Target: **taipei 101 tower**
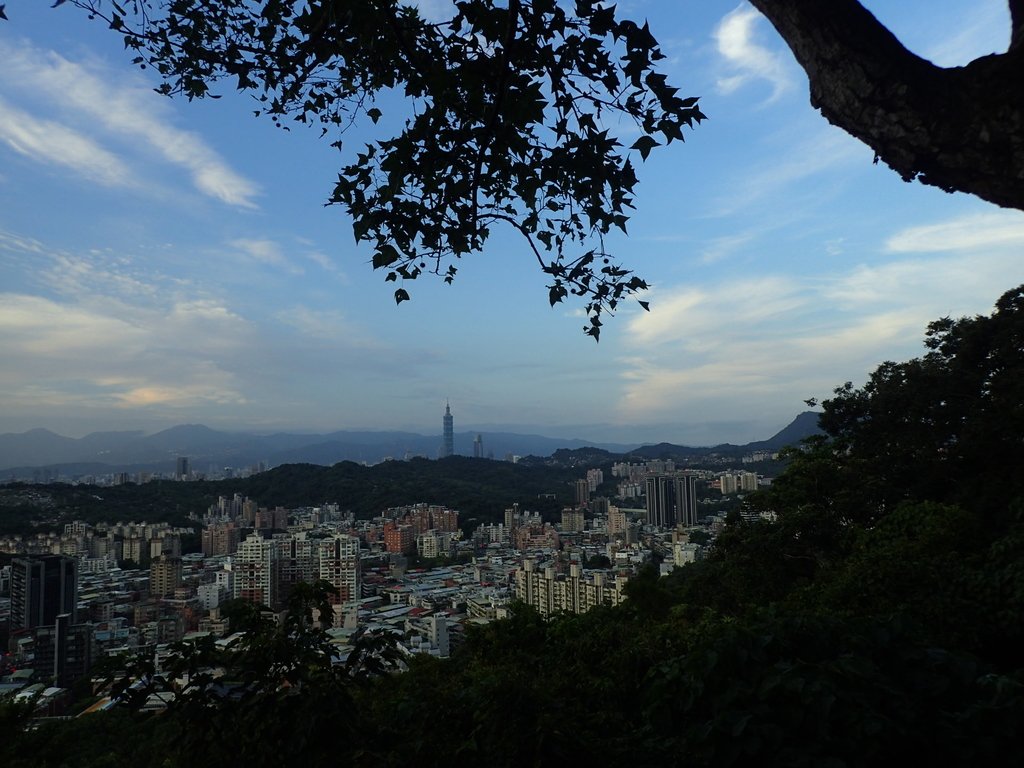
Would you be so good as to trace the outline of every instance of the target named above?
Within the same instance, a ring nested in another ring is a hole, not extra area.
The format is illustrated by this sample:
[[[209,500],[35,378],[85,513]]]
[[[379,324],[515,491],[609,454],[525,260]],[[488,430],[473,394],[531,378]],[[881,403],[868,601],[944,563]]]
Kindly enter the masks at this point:
[[[453,419],[450,409],[450,405],[446,400],[446,407],[443,419],[443,443],[441,453],[442,458],[454,455],[454,442]]]

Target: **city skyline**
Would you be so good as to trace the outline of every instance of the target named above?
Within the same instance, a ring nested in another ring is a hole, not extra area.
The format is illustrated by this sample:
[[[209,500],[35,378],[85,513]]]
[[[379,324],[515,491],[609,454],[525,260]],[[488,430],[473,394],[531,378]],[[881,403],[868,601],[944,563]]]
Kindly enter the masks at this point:
[[[351,222],[337,207],[323,207],[344,157],[299,125],[287,132],[252,118],[249,97],[224,89],[220,101],[169,100],[152,93],[157,81],[130,66],[120,38],[73,8],[20,5],[0,27],[0,50],[8,75],[0,85],[0,385],[0,434],[43,427],[66,436],[132,428],[150,432],[185,423],[265,432],[373,429],[436,433],[436,408],[450,395],[470,432],[508,427],[587,439],[700,445],[761,439],[790,422],[808,396],[821,398],[846,381],[863,382],[878,363],[920,355],[925,324],[941,317],[987,313],[1001,292],[1024,280],[1017,252],[1024,240],[1024,214],[901,180],[858,142],[829,124],[808,105],[806,78],[770,25],[747,5],[717,0],[694,7],[654,0],[620,5],[622,14],[648,19],[666,54],[665,71],[683,95],[696,95],[709,120],[637,166],[640,183],[629,235],[609,238],[611,252],[651,283],[649,314],[630,301],[605,324],[600,345],[583,336],[582,308],[570,303],[549,309],[544,276],[512,232],[496,235],[485,253],[466,257],[452,286],[428,279],[405,284],[413,299],[395,307],[392,285],[370,269],[370,250],[352,244]],[[1007,46],[1008,17],[1005,2],[867,3],[911,49],[947,67]],[[353,149],[370,138],[372,126],[359,126],[344,137]],[[634,140],[627,125],[608,126],[628,146]],[[420,2],[425,13],[440,14],[446,3]],[[403,104],[389,100],[384,114],[397,116]]]

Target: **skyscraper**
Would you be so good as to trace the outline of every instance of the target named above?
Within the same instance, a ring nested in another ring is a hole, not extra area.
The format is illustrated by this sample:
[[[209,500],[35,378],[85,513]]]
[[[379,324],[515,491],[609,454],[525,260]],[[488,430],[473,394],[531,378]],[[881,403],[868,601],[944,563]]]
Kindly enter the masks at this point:
[[[675,484],[676,522],[689,526],[696,525],[698,516],[696,497],[696,477],[689,474],[676,476]]]
[[[687,473],[671,475],[658,475],[647,477],[646,482],[647,523],[665,529],[681,524],[689,526],[696,524],[698,512],[696,498],[696,477]]]
[[[673,527],[676,522],[676,500],[675,496],[676,486],[671,476],[663,475],[655,475],[647,478],[645,482],[646,492],[647,524],[665,529]]]
[[[55,555],[18,557],[12,561],[11,582],[11,631],[31,629],[36,627],[53,625],[58,615],[69,614],[74,617],[78,597],[77,590],[77,564],[73,558]]]
[[[441,453],[442,458],[454,455],[454,442],[453,419],[450,409],[450,404],[446,401],[446,407],[443,419],[443,443]]]
[[[473,454],[474,458],[483,458],[482,434],[477,434],[474,440],[473,445]]]

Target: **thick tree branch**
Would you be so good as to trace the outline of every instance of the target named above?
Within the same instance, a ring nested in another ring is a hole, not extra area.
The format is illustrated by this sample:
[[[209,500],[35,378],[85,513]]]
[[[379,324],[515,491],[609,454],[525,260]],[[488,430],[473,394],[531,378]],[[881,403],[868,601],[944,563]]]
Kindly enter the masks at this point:
[[[908,51],[895,36],[856,0],[751,0],[779,32],[809,76],[811,102],[828,120],[870,146],[882,160],[908,181],[915,179],[948,191],[964,191],[1001,206],[1024,209],[1024,47],[1019,44],[1024,1],[1010,0],[1015,44],[1007,53],[982,57],[963,67],[943,69]]]
[[[1016,50],[1024,45],[1024,0],[1008,0],[1009,8],[1011,16],[1011,31],[1010,50]]]

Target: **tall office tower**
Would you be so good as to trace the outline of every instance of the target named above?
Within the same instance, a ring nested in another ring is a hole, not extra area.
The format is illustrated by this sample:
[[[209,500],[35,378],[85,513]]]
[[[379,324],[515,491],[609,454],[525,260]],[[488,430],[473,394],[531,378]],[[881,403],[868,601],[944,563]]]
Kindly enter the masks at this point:
[[[443,419],[443,442],[441,454],[442,458],[454,455],[454,442],[453,419],[450,409],[450,404],[446,402],[446,407]]]
[[[187,479],[190,474],[190,463],[188,457],[180,456],[182,457],[177,457],[176,464],[176,477],[180,480]]]
[[[474,458],[483,458],[484,454],[483,453],[482,438],[482,434],[477,434],[474,440],[473,445],[473,454]]]
[[[182,561],[180,557],[166,554],[152,558],[150,569],[150,596],[155,597],[173,596],[175,589],[182,585]]]
[[[232,565],[234,573],[234,597],[261,605],[275,608],[277,601],[276,589],[278,581],[276,571],[276,554],[272,541],[264,539],[259,533],[253,533],[240,543]]]
[[[338,589],[338,595],[330,597],[332,603],[343,603],[360,599],[360,542],[357,536],[337,535],[321,540],[319,548],[319,578],[328,582]]]
[[[688,526],[696,525],[698,517],[696,497],[696,477],[687,473],[674,477],[676,512],[676,521]]]
[[[670,528],[674,526],[676,521],[676,506],[674,477],[664,475],[656,475],[647,478],[645,482],[646,494],[647,523],[661,528]]]
[[[54,624],[58,615],[71,614],[73,624],[78,596],[76,560],[68,557],[55,555],[19,557],[12,561],[11,580],[11,631],[26,630]]]

